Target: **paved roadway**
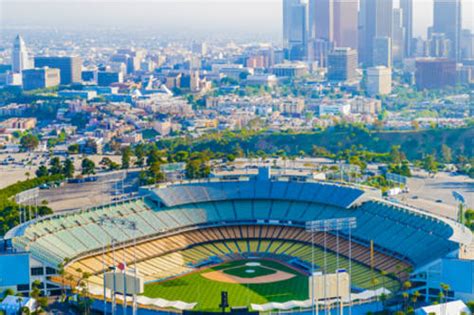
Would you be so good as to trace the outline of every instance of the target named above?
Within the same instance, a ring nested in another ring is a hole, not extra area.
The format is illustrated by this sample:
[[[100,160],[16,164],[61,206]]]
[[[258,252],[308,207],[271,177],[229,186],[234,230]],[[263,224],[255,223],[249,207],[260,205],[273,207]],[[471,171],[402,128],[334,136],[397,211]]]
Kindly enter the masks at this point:
[[[425,171],[415,171],[412,178],[408,180],[409,193],[402,194],[394,198],[399,201],[431,212],[436,214],[453,218],[457,218],[457,208],[458,204],[452,195],[453,190],[461,193],[465,197],[467,206],[474,209],[474,180],[462,175],[453,175],[452,173],[442,172],[435,175],[435,177],[430,177]]]

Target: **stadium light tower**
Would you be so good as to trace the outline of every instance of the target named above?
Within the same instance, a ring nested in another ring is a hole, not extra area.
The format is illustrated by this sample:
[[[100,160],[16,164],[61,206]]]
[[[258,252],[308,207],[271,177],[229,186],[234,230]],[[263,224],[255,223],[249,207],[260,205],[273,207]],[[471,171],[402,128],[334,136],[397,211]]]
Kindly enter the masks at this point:
[[[460,193],[456,191],[453,191],[452,194],[455,200],[459,203],[458,207],[458,211],[457,215],[459,223],[464,224],[464,208],[466,204],[466,202],[464,196]]]
[[[336,232],[336,252],[337,256],[336,265],[337,287],[337,294],[339,295],[339,280],[338,276],[339,272],[339,231],[348,231],[349,247],[348,246],[349,267],[349,291],[352,284],[351,280],[352,268],[351,230],[357,227],[357,220],[354,216],[348,218],[342,218],[323,220],[319,220],[306,222],[306,231],[311,233],[312,251],[312,256],[311,273],[312,279],[311,283],[312,287],[312,313],[319,314],[318,303],[315,303],[314,272],[314,234],[322,231],[324,239],[324,276],[323,274],[324,282],[324,296],[326,305],[325,310],[326,315],[328,311],[327,302],[327,278],[326,280],[327,272],[327,233],[332,232]],[[339,314],[342,314],[342,302],[339,296],[337,297],[339,306],[338,310]],[[349,315],[351,315],[352,300],[349,293]]]
[[[35,218],[38,217],[38,210],[39,188],[34,188],[29,190],[21,192],[15,196],[15,200],[19,206],[19,220],[20,224],[32,219],[32,208],[34,204]]]
[[[132,314],[137,315],[137,299],[136,290],[137,268],[136,264],[137,262],[137,256],[136,243],[137,235],[136,231],[138,230],[136,222],[131,220],[120,218],[112,218],[104,215],[104,216],[99,217],[99,226],[109,226],[115,228],[131,231],[133,235],[134,259],[134,274],[133,303],[132,301],[133,309]],[[116,269],[115,248],[116,240],[112,238],[113,263],[114,264],[113,271],[114,275],[113,275],[112,310],[112,315],[115,315],[116,303],[115,295],[116,293]],[[123,262],[124,270],[123,268],[124,281],[123,304],[123,315],[127,315],[127,303],[126,272],[126,263],[125,246],[123,249]],[[108,314],[107,313],[106,279],[106,273],[107,269],[105,263],[105,259],[106,244],[103,245],[103,256],[102,254],[104,271],[103,275],[104,279],[104,315]]]

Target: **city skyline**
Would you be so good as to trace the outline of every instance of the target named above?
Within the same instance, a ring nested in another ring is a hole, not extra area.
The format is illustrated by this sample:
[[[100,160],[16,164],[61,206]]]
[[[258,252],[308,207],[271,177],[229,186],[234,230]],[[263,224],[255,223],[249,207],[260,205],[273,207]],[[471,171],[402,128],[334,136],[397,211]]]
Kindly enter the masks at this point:
[[[21,26],[51,27],[62,25],[67,29],[85,29],[107,27],[113,24],[115,28],[126,27],[138,28],[143,27],[150,27],[154,30],[168,32],[174,30],[179,31],[214,32],[218,31],[234,33],[247,31],[252,29],[257,30],[259,34],[281,38],[282,9],[281,0],[260,0],[252,2],[252,10],[241,4],[250,4],[248,0],[241,1],[225,0],[220,2],[204,0],[186,0],[171,3],[167,0],[139,1],[135,2],[102,0],[97,2],[85,1],[71,1],[67,2],[63,0],[50,1],[36,0],[22,0],[18,1],[2,0],[0,4],[0,13],[2,17],[2,29]],[[427,28],[433,25],[433,1],[415,0],[413,12],[414,21],[413,26],[413,36],[427,38]],[[462,28],[474,30],[474,2],[470,0],[462,0]],[[113,13],[104,18],[103,12]],[[395,6],[399,6],[399,1],[394,1]],[[68,14],[69,10],[75,14]]]

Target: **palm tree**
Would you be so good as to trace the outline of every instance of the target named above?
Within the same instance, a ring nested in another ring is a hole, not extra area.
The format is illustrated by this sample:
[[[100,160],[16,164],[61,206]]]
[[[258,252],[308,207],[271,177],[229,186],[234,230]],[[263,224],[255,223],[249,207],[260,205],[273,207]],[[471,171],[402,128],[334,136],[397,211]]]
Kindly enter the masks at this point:
[[[21,305],[23,301],[23,297],[22,296],[18,296],[16,300],[16,301],[18,304],[19,314],[21,315],[22,313],[22,309]]]
[[[408,308],[408,304],[409,294],[410,293],[404,292],[402,294],[404,301],[404,311],[407,312]]]
[[[14,295],[16,293],[12,290],[14,289],[8,288],[4,290],[3,295],[3,299],[10,295]]]
[[[409,311],[408,310],[408,302],[409,296],[410,296],[408,291],[412,286],[411,282],[409,281],[405,281],[403,284],[403,290],[406,291],[402,293],[402,295],[404,299],[405,312]]]
[[[413,306],[415,309],[417,301],[420,296],[421,295],[419,291],[415,291],[414,293],[413,291],[412,298]]]
[[[448,284],[442,283],[440,284],[444,297],[444,303],[448,302],[447,301],[447,296],[449,289],[450,291],[450,286]]]

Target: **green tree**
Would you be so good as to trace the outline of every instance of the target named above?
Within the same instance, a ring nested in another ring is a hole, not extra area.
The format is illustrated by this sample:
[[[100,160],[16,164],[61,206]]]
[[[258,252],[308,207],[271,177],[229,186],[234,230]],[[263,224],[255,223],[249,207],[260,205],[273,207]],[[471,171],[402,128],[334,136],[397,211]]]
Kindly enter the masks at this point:
[[[156,162],[161,162],[163,157],[163,153],[156,148],[157,147],[152,147],[148,155],[147,160],[147,165],[151,165]]]
[[[434,175],[435,174],[437,173],[438,169],[438,163],[436,160],[434,155],[430,154],[425,157],[422,162],[422,168],[430,174]]]
[[[348,162],[350,163],[348,164],[359,166],[362,171],[364,171],[367,167],[367,163],[361,160],[360,156],[356,155],[354,155],[350,157]]]
[[[56,175],[61,174],[63,173],[63,169],[59,157],[54,157],[50,160],[50,164],[49,173],[52,175]]]
[[[136,145],[134,149],[134,153],[137,159],[136,160],[135,164],[139,167],[143,167],[145,159],[146,153],[145,146],[142,144],[140,143]]]
[[[207,163],[207,161],[200,159],[192,159],[192,160],[187,161],[185,170],[187,178],[192,179],[204,178],[208,176],[210,173],[210,168]]]
[[[165,175],[164,174],[161,170],[161,164],[158,162],[156,162],[152,164],[149,169],[149,174],[152,179],[153,183],[156,183],[164,180],[165,179]]]
[[[20,143],[21,149],[25,151],[32,151],[36,149],[38,147],[39,143],[39,138],[35,135],[31,134],[27,134],[21,138]]]
[[[402,152],[401,154],[400,147],[398,146],[392,146],[390,152],[390,159],[392,163],[396,164],[400,164],[404,158]]]
[[[63,162],[63,173],[66,178],[73,178],[74,176],[74,172],[75,170],[74,165],[71,159],[65,159]]]
[[[91,175],[95,174],[95,163],[91,160],[86,158],[84,159],[83,159],[81,164],[82,170],[82,175]]]
[[[474,313],[474,300],[472,301],[467,302],[467,304],[466,304],[470,310],[470,311]]]
[[[112,171],[112,170],[116,170],[120,168],[120,165],[117,163],[113,161],[108,157],[103,157],[99,164],[107,168],[107,170]]]
[[[15,293],[13,289],[9,288],[8,288],[4,290],[3,294],[3,298],[4,298],[10,295],[14,295]]]
[[[41,177],[48,176],[49,172],[46,166],[42,165],[36,170],[36,172],[35,173],[37,177]]]
[[[39,280],[35,280],[32,284],[32,289],[29,295],[37,301],[36,308],[33,313],[34,314],[40,314],[41,309],[42,310],[46,310],[46,309],[48,305],[48,301],[46,297],[42,296],[41,291],[42,284]]]
[[[186,162],[189,158],[189,153],[186,151],[177,151],[173,158],[175,162]]]
[[[69,154],[78,154],[79,152],[79,145],[77,144],[73,144],[67,147],[69,148],[67,150]]]
[[[450,147],[445,144],[442,144],[442,149],[441,147],[442,153],[442,158],[444,163],[451,163],[452,161],[452,151]]]
[[[130,147],[128,146],[123,149],[122,150],[122,169],[126,169],[130,168],[130,164],[132,155],[133,153]]]

